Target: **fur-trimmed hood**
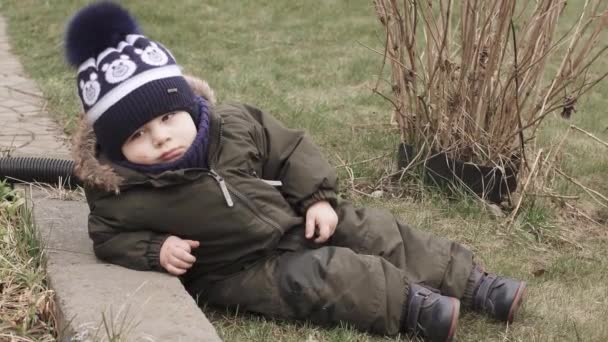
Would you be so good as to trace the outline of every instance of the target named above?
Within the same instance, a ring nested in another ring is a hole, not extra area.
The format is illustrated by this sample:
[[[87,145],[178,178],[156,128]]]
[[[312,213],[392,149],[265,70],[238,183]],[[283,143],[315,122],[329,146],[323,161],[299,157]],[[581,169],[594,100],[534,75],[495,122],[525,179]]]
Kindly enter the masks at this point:
[[[102,163],[96,156],[96,138],[93,130],[81,114],[79,117],[79,123],[76,131],[72,139],[72,149],[71,153],[75,164],[74,169],[74,174],[87,186],[100,188],[110,192],[119,192],[119,188],[123,181],[123,179],[112,166],[106,163]],[[189,75],[183,75],[195,94],[202,96],[210,103],[211,107],[216,103],[215,93],[206,81]]]

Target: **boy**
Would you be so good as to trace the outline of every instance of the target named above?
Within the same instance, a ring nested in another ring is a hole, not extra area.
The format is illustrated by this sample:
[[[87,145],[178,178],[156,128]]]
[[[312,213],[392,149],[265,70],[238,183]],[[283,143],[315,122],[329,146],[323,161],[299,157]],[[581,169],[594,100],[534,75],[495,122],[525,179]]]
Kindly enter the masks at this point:
[[[133,269],[165,271],[179,277],[189,293],[213,305],[232,306],[278,318],[307,319],[320,324],[334,324],[343,320],[362,330],[391,335],[406,332],[434,341],[450,341],[455,333],[461,300],[464,306],[511,323],[523,297],[526,283],[486,273],[474,264],[472,253],[461,245],[413,229],[395,219],[388,211],[356,207],[336,197],[336,174],[306,134],[286,128],[264,112],[247,105],[214,105],[213,93],[204,81],[184,77],[168,49],[142,35],[127,11],[106,1],[83,8],[70,22],[66,37],[67,59],[78,68],[78,91],[85,112],[80,132],[75,135],[75,157],[78,176],[83,180],[90,209],[89,230],[98,258]]]

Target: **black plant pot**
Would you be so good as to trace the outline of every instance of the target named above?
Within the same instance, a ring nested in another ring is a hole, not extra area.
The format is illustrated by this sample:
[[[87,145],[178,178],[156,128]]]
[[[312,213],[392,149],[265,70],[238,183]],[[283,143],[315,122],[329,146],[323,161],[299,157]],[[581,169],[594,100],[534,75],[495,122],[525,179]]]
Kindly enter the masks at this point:
[[[508,194],[514,192],[517,186],[517,176],[520,158],[517,156],[512,157],[510,162],[505,164],[504,171],[500,168],[489,166],[479,165],[450,158],[444,153],[438,152],[432,152],[430,157],[426,159],[424,165],[425,181],[435,184],[442,185],[457,185],[462,183],[479,196],[498,204],[508,197]],[[399,145],[397,156],[397,163],[400,170],[407,167],[412,159],[416,156],[416,152],[413,146],[403,143]]]

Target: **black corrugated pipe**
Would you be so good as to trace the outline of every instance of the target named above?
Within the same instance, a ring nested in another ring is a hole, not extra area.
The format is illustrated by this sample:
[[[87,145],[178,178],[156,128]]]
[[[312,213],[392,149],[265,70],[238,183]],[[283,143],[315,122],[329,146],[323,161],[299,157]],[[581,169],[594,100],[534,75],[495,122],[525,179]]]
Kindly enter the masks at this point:
[[[82,185],[77,177],[73,175],[74,161],[71,160],[61,159],[30,157],[2,157],[0,160],[0,180],[5,180],[10,183],[31,182],[45,183],[73,188]]]

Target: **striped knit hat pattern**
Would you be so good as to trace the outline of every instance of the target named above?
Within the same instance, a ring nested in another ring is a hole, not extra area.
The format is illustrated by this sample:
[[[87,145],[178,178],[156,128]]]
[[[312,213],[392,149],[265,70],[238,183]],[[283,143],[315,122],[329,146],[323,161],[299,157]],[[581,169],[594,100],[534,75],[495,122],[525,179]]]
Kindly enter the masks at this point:
[[[69,63],[77,67],[77,89],[88,123],[92,125],[100,148],[111,160],[123,160],[122,145],[133,132],[152,119],[169,112],[181,110],[188,112],[198,123],[198,112],[195,107],[195,95],[184,78],[171,52],[161,44],[142,35],[135,21],[125,9],[113,3],[104,1],[87,6],[76,13],[69,23],[66,34],[66,56]]]

